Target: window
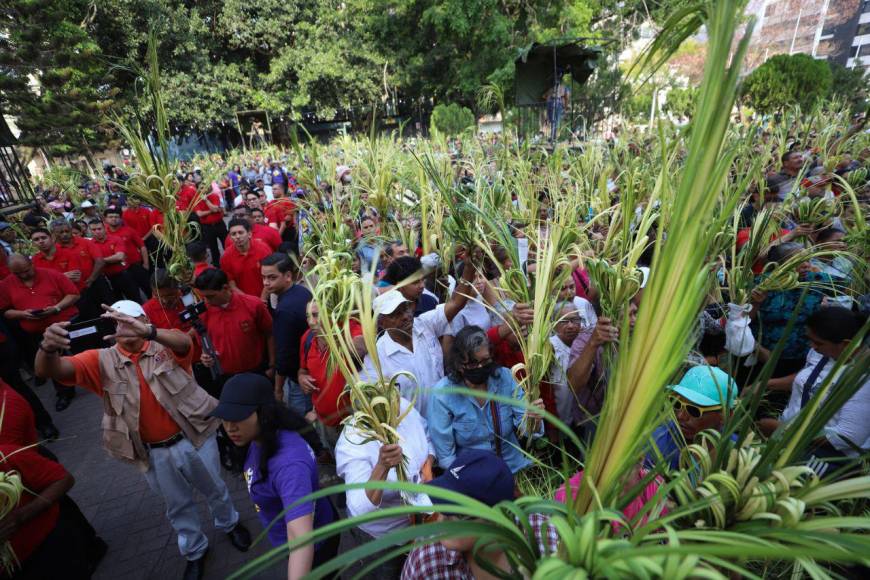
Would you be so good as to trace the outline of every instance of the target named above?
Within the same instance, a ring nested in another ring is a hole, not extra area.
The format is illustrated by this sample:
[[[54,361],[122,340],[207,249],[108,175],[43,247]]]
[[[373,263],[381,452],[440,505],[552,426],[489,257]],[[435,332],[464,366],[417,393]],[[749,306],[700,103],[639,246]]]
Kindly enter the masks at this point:
[[[860,36],[870,34],[870,23],[865,23],[859,25],[856,32],[856,36]]]

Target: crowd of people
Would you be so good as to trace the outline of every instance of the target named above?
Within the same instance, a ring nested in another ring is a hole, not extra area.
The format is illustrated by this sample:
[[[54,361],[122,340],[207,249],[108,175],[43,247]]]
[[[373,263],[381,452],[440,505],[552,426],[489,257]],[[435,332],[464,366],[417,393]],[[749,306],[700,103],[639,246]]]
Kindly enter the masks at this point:
[[[346,379],[331,361],[316,295],[309,222],[347,194],[356,195],[353,167],[339,164],[319,192],[301,186],[290,161],[249,156],[206,178],[198,167],[181,174],[177,202],[197,224],[198,238],[186,247],[193,274],[182,281],[169,276],[157,234],[164,216],[124,192],[125,171],[112,167],[73,196],[51,189],[40,191],[38,203],[16,222],[0,221],[0,378],[6,408],[0,433],[1,452],[57,438],[59,431],[34,390],[49,380],[56,392],[54,413],[64,412],[83,389],[103,399],[103,444],[110,457],[138,466],[153,491],[162,497],[187,565],[184,578],[202,578],[209,546],[194,500],[194,489],[206,498],[215,525],[242,552],[251,546],[251,533],[242,525],[224,479],[242,475],[272,545],[281,546],[333,521],[403,505],[408,496],[394,490],[358,489],[308,502],[298,501],[319,489],[324,466],[331,465],[345,484],[396,480],[399,464],[413,483],[425,482],[493,505],[521,494],[520,481],[540,462],[561,460],[561,454],[541,453],[548,446],[568,445],[542,416],[545,408],[588,443],[605,399],[613,358],[606,355],[625,327],[601,313],[601,297],[578,255],[558,292],[549,339],[554,359],[541,397],[516,406],[491,399],[527,401],[516,367],[524,362],[517,328],[528,329],[536,318],[534,305],[504,299],[495,261],[511,260],[493,239],[489,253],[460,247],[447,265],[438,254],[424,254],[422,241],[384,237],[389,217],[368,204],[344,217],[352,239],[351,269],[369,279],[379,337],[369,353],[359,319],[347,325],[362,376],[393,378],[403,400],[398,444],[383,445],[361,434],[346,396]],[[670,391],[674,414],[657,429],[639,473],[661,461],[678,468],[682,449],[704,430],[720,428],[730,409],[755,388],[766,389],[768,404],[758,414],[758,432],[770,435],[801,411],[865,324],[867,300],[838,292],[855,276],[854,263],[842,257],[798,264],[799,278],[811,285],[754,293],[748,309],[728,309],[726,299],[710,303],[700,315],[691,359]],[[15,455],[13,464],[28,488],[18,508],[0,522],[0,541],[11,540],[22,578],[89,577],[107,548],[67,496],[73,479],[44,444]],[[491,551],[476,556],[474,537],[418,545],[371,568],[377,558],[361,559],[344,573],[366,572],[372,578],[480,578],[489,573],[480,563],[505,568],[505,554]],[[836,197],[819,158],[795,145],[772,169],[744,213],[743,243],[760,206],[797,196]],[[870,385],[867,381],[824,428],[815,451],[819,457],[854,457],[870,450]],[[346,534],[293,550],[286,561],[288,578],[297,578],[342,552],[414,523],[405,516],[372,519]],[[822,224],[785,223],[764,254],[767,261],[782,264],[809,247],[836,242],[848,250],[843,224],[836,218]],[[534,276],[536,257],[522,229],[546,226],[549,208],[543,191],[540,224],[510,224],[526,276]],[[639,261],[639,288],[625,308],[630,333],[654,261],[647,255]],[[544,517],[530,523],[542,546],[554,552],[558,539]],[[471,181],[458,143],[451,148],[457,183]],[[761,364],[779,347],[782,351],[765,386],[756,381]],[[836,168],[841,175],[863,168],[865,156]],[[442,502],[420,494],[413,502]],[[584,449],[569,449],[581,463]]]

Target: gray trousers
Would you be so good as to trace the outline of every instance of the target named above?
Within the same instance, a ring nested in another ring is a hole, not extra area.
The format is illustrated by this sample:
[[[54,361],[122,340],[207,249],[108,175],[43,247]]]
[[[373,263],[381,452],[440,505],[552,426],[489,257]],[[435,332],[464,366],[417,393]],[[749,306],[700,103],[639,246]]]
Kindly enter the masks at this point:
[[[221,476],[218,450],[215,437],[211,436],[198,450],[186,437],[171,447],[150,450],[150,465],[145,477],[151,489],[164,498],[167,507],[166,515],[177,534],[179,550],[186,559],[194,560],[203,556],[208,547],[208,540],[202,529],[192,490],[196,489],[205,496],[216,528],[224,532],[230,532],[239,521],[239,515],[232,503],[229,491]]]

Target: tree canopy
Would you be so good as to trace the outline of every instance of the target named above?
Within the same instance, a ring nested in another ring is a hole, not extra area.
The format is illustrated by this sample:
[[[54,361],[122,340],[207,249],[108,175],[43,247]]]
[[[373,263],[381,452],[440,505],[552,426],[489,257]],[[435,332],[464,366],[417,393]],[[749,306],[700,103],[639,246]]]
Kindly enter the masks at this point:
[[[312,114],[324,119],[353,110],[363,114],[376,104],[455,102],[473,108],[479,87],[492,83],[511,89],[516,52],[531,43],[579,39],[590,46],[611,38],[614,51],[648,18],[662,18],[687,0],[526,0],[514,3],[489,0],[263,0],[253,3],[240,0],[118,0],[95,3],[84,0],[7,0],[0,9],[0,86],[3,110],[19,119],[23,142],[47,146],[55,153],[80,153],[87,145],[100,146],[112,135],[103,129],[107,109],[126,115],[143,109],[132,64],[143,62],[148,33],[153,30],[159,40],[158,53],[172,126],[178,129],[214,129],[233,122],[236,110],[265,109],[278,118],[296,119]],[[613,74],[601,77],[612,82]]]
[[[790,106],[798,105],[805,110],[810,110],[818,100],[829,96],[832,85],[832,73],[828,63],[805,54],[784,55],[774,55],[747,76],[742,85],[741,90],[742,97],[749,106],[762,113],[771,113],[781,111]]]

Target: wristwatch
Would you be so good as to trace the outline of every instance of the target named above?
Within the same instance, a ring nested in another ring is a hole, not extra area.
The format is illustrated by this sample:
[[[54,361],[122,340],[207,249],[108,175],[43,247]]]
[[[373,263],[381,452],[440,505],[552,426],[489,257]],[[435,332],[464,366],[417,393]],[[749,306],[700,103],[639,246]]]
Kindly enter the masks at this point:
[[[148,340],[155,340],[157,335],[157,328],[154,324],[150,324],[150,329],[149,333],[146,338]]]

